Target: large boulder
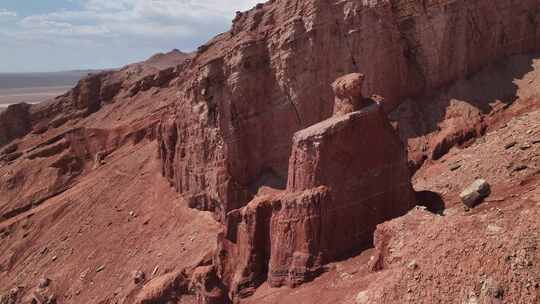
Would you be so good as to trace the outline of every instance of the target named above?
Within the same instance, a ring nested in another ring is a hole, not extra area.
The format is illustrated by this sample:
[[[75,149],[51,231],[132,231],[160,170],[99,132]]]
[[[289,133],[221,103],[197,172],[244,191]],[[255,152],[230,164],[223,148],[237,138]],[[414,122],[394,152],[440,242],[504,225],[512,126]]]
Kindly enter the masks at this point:
[[[365,76],[359,73],[351,73],[339,78],[332,84],[332,88],[335,95],[334,112],[334,116],[341,115],[356,111],[364,107],[362,93],[362,86]]]
[[[466,206],[471,208],[474,207],[490,194],[490,186],[485,179],[478,179],[460,193],[460,199]]]

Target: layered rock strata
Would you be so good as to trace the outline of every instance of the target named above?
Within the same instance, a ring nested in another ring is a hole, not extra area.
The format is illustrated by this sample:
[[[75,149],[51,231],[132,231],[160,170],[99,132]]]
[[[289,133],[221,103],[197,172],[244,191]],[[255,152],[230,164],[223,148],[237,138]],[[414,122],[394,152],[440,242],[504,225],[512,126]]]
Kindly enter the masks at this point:
[[[360,70],[370,77],[364,81],[362,90],[367,97],[376,92],[385,97],[384,110],[389,113],[404,98],[426,95],[438,88],[470,75],[487,64],[510,55],[540,50],[540,17],[537,0],[494,2],[490,0],[418,1],[403,0],[345,1],[302,0],[298,1],[270,1],[236,17],[231,30],[216,37],[200,48],[187,69],[179,76],[176,106],[161,127],[160,146],[163,174],[193,207],[213,211],[222,222],[231,210],[245,206],[268,180],[283,190],[288,173],[288,162],[294,133],[330,117],[334,109],[332,89],[328,84],[342,75]]]
[[[294,135],[292,152],[289,162],[287,189],[271,194],[257,196],[245,207],[228,213],[225,233],[221,236],[217,263],[223,280],[228,287],[232,298],[243,297],[252,293],[256,287],[266,280],[273,287],[285,285],[294,286],[309,280],[321,272],[324,264],[352,254],[371,244],[372,234],[377,224],[405,213],[415,203],[408,170],[406,151],[379,104],[374,103],[358,111],[338,115],[298,132]]]

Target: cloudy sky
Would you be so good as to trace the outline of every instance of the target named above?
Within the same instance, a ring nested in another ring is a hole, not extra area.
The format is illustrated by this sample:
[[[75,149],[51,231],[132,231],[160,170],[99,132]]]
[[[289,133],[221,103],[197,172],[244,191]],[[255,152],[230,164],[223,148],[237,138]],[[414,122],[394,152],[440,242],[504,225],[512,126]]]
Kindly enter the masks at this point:
[[[216,34],[228,30],[235,12],[239,10],[247,10],[262,0],[244,0],[0,0],[0,72],[20,72],[51,71],[116,67],[144,59],[157,52],[163,52],[176,48],[187,51],[193,50]]]

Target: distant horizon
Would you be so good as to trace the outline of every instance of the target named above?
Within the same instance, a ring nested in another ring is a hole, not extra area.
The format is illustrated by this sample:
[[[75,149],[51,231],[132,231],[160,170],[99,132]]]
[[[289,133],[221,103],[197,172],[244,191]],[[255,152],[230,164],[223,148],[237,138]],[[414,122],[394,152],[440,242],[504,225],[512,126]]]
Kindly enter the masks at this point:
[[[157,54],[170,52],[175,49],[171,49],[169,50],[165,50],[151,54],[143,58],[144,59],[137,60],[116,66],[108,67],[84,68],[71,68],[63,70],[45,70],[41,71],[39,70],[35,71],[31,70],[27,71],[2,71],[0,68],[0,75],[13,75],[36,74],[50,74],[59,73],[93,72],[121,69],[124,66],[144,61]],[[195,51],[196,50],[188,51],[180,50],[181,52],[188,53]]]
[[[122,68],[120,67],[115,67],[111,68],[105,68],[85,69],[77,69],[61,70],[41,71],[18,72],[12,72],[8,71],[4,72],[0,72],[0,75],[15,75],[36,74],[46,74],[65,73],[69,73],[74,72],[72,73],[81,72],[87,72],[108,70]]]
[[[142,59],[131,62],[126,63],[118,66],[109,67],[87,68],[75,68],[63,70],[56,70],[34,71],[20,71],[22,72],[2,71],[0,69],[0,75],[10,75],[33,74],[46,74],[63,73],[67,73],[74,72],[72,73],[83,72],[93,72],[120,69],[126,65],[133,64],[138,62],[142,62],[157,54],[164,54],[172,51],[177,50],[183,53],[190,53],[196,50],[184,51],[186,50],[181,50],[174,48],[175,49],[165,50],[151,54],[146,57]]]
[[[114,69],[120,68],[128,64],[142,61],[157,53],[162,53],[177,49],[187,52],[191,52],[216,35],[229,30],[236,11],[244,11],[252,7],[260,1],[248,0],[230,0],[226,2],[214,0],[120,0],[112,2],[108,0],[26,0],[3,0],[0,6],[0,38],[3,42],[0,46],[0,73],[10,74],[68,72],[72,71]]]
[[[46,72],[11,73],[0,73],[0,95],[3,96],[24,93],[35,93],[33,92],[18,92],[20,91],[11,92],[12,89],[35,88],[48,88],[70,86],[76,85],[77,81],[91,73],[97,72],[103,70],[80,70],[76,71],[68,71]]]

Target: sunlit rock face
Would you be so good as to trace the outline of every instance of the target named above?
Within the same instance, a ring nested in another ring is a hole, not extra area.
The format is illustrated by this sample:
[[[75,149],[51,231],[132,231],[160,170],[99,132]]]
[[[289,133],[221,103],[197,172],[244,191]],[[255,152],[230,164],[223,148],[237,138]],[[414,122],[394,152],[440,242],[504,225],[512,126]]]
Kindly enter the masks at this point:
[[[285,190],[256,196],[246,207],[229,212],[226,221],[226,231],[219,240],[220,247],[217,257],[217,264],[226,285],[230,287],[230,298],[244,297],[253,293],[254,289],[266,280],[273,288],[284,285],[295,286],[313,278],[321,272],[324,264],[355,253],[371,244],[373,232],[377,224],[406,213],[415,203],[407,163],[407,153],[398,135],[389,123],[381,106],[375,103],[356,111],[345,114],[341,113],[296,133],[293,138],[293,146],[289,164],[287,186]]]
[[[270,1],[251,10],[237,15],[229,32],[219,35],[201,47],[177,82],[176,104],[161,128],[161,153],[163,173],[193,207],[213,211],[223,221],[228,212],[246,205],[262,185],[271,180],[272,186],[283,189],[288,173],[288,161],[295,132],[329,118],[334,112],[334,96],[331,84],[340,76],[360,72],[367,77],[362,83],[361,91],[366,97],[376,93],[384,97],[384,110],[388,113],[398,105],[403,98],[421,95],[469,75],[487,64],[510,55],[537,50],[540,46],[538,34],[540,23],[536,0],[494,2],[490,0],[468,2],[464,0],[452,1],[335,1],[303,0],[299,1]]]

